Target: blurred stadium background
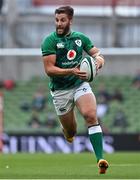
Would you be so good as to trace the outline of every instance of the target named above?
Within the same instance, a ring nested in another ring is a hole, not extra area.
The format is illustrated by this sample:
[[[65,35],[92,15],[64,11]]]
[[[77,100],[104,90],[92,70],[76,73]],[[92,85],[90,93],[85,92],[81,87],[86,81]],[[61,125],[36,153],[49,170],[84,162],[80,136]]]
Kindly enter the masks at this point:
[[[48,153],[57,152],[65,152],[63,153],[90,151],[91,148],[87,138],[87,134],[84,121],[76,109],[78,125],[78,134],[74,144],[70,145],[66,143],[62,135],[52,103],[52,100],[49,94],[48,83],[48,78],[45,74],[41,60],[40,44],[43,38],[51,32],[55,30],[54,21],[54,12],[55,8],[61,5],[72,5],[75,10],[75,16],[73,26],[74,31],[80,31],[88,35],[93,41],[98,48],[100,48],[106,59],[106,65],[91,85],[97,97],[97,101],[99,105],[98,113],[104,132],[104,150],[109,153],[120,150],[135,151],[140,151],[140,35],[140,0],[87,0],[85,1],[79,0],[5,0],[0,0],[0,133],[1,141],[0,145],[1,151],[5,153],[28,152],[44,152]],[[34,98],[42,95],[45,97],[43,107],[39,110],[34,107]]]

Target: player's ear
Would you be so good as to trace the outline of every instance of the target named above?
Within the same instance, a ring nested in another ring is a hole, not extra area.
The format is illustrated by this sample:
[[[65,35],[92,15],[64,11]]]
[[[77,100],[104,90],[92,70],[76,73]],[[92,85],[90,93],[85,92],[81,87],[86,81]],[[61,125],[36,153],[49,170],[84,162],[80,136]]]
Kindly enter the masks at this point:
[[[73,19],[70,19],[70,25],[72,25],[73,21]]]

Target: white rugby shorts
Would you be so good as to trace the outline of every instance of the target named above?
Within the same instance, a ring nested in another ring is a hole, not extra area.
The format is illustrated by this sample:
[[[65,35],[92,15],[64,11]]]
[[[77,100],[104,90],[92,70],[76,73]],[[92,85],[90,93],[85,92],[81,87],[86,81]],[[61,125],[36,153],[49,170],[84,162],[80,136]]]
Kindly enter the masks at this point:
[[[59,90],[51,91],[51,93],[53,100],[53,104],[54,104],[57,115],[63,115],[67,113],[73,108],[74,108],[75,104],[75,101],[80,97],[86,94],[91,93],[93,94],[92,90],[89,84],[90,83],[85,82],[83,83],[79,86],[75,88],[67,90]]]

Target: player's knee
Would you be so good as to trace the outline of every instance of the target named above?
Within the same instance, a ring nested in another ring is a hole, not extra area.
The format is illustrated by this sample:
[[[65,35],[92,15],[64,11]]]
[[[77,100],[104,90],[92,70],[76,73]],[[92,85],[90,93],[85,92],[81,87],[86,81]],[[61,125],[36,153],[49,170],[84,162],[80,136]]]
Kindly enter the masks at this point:
[[[84,111],[83,117],[84,115],[84,119],[85,119],[87,124],[93,124],[97,122],[96,112],[89,110],[85,112]]]

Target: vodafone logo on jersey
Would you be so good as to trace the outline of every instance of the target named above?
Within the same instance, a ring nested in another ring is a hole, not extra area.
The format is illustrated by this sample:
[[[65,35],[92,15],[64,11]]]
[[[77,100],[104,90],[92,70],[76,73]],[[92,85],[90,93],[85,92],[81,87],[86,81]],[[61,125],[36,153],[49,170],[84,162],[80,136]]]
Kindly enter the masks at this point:
[[[69,50],[67,54],[67,59],[69,60],[73,60],[76,56],[76,51],[74,50]]]

